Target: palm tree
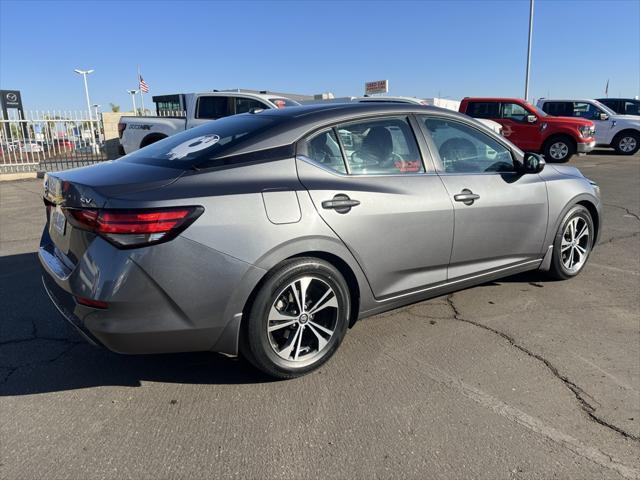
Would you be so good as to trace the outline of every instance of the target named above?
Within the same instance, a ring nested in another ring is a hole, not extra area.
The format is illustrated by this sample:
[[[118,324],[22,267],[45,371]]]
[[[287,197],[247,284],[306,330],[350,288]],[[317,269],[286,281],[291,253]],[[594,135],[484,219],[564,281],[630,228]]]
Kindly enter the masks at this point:
[[[111,111],[114,112],[119,112],[120,110],[120,106],[116,104],[112,103],[110,103]]]

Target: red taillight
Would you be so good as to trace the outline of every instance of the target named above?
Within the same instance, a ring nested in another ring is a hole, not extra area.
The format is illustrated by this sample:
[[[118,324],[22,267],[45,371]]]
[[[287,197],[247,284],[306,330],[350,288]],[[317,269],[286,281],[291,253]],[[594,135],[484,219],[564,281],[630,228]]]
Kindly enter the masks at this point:
[[[118,134],[120,139],[121,139],[126,128],[126,123],[119,122],[117,126],[118,128]]]
[[[75,297],[77,303],[93,308],[100,309],[106,309],[109,307],[108,306],[107,302],[91,299],[83,297]]]
[[[172,239],[191,224],[203,211],[203,207],[181,207],[177,208],[132,211],[128,210],[67,209],[65,210],[71,223],[77,228],[91,231],[105,238],[120,247],[136,247],[158,243]]]

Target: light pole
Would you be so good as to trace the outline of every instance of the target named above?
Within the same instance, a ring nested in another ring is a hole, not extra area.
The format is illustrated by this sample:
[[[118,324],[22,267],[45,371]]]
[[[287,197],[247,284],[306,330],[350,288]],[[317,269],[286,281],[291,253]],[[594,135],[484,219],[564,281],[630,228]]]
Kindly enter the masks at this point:
[[[95,108],[96,121],[100,121],[100,111],[101,105],[97,104],[96,104],[91,105]],[[102,141],[102,137],[99,127],[98,129],[97,135],[98,137],[98,142],[100,142]]]
[[[87,75],[88,75],[95,71],[93,69],[87,70],[83,70],[75,69],[74,71],[78,74],[83,76],[85,91],[86,100],[89,118],[89,122],[91,134],[91,141],[92,149],[94,152],[96,151],[95,134],[94,130],[91,109],[91,104],[89,98],[87,79]]]
[[[531,55],[532,41],[533,21],[534,9],[534,0],[530,0],[529,30],[528,39],[527,62],[526,68],[525,91],[525,101],[528,101],[529,97],[529,90],[530,68]]]
[[[131,90],[127,90],[127,94],[128,92],[131,96],[133,105],[133,110],[135,115],[137,116],[137,109],[136,105],[135,96],[138,92],[138,90],[133,89]]]

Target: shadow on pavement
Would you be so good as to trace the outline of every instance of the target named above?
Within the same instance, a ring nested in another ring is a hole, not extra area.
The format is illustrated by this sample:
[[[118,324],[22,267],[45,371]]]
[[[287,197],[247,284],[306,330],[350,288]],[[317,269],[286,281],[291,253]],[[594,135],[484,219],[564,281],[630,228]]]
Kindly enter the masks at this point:
[[[142,381],[207,384],[238,384],[267,382],[272,381],[243,361],[207,352],[178,354],[129,356],[116,354],[87,344],[61,316],[50,302],[42,287],[40,266],[36,253],[0,257],[0,392],[0,396],[9,396],[33,394],[107,385],[140,386]]]

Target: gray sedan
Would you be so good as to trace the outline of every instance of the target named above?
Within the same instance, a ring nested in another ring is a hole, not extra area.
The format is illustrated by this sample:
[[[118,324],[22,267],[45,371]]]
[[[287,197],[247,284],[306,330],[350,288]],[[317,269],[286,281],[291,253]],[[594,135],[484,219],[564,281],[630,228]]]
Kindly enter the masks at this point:
[[[62,315],[94,343],[122,353],[150,353],[205,350],[243,356],[269,375],[288,379],[316,369],[334,354],[348,329],[357,319],[516,273],[539,269],[558,279],[572,278],[584,268],[601,226],[601,202],[598,187],[573,167],[548,165],[536,154],[525,154],[507,140],[462,114],[435,108],[404,104],[362,103],[257,111],[217,120],[161,141],[113,162],[46,175],[44,196],[48,219],[39,250],[45,288]]]

